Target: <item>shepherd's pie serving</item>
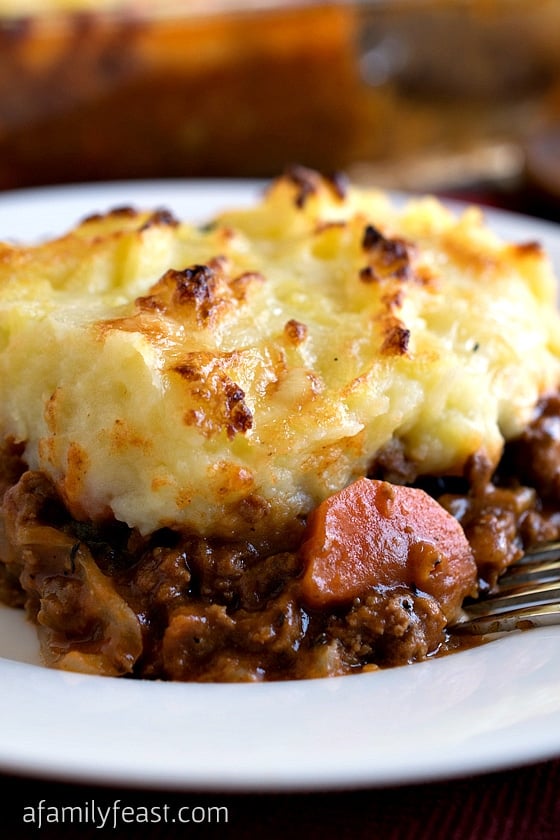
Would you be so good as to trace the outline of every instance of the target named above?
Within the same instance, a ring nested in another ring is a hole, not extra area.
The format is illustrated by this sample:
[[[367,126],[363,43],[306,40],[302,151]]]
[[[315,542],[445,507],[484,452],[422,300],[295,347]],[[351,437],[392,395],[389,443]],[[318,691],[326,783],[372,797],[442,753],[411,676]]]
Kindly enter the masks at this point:
[[[489,229],[479,209],[454,213],[431,197],[396,204],[386,195],[295,167],[274,182],[251,208],[223,212],[202,225],[177,220],[169,210],[121,208],[89,217],[61,238],[34,245],[0,244],[0,408],[3,600],[24,606],[39,630],[45,663],[70,670],[165,679],[235,681],[326,676],[415,661],[450,647],[446,631],[467,597],[490,585],[530,542],[557,534],[560,482],[551,418],[560,417],[556,395],[560,378],[560,328],[553,271],[538,242],[504,243]]]

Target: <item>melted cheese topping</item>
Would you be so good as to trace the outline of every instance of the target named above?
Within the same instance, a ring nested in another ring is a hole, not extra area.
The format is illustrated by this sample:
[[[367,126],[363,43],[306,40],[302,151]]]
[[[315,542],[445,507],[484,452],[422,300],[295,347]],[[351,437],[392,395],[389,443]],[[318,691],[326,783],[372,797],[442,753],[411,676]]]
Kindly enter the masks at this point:
[[[505,440],[516,436],[531,418],[539,397],[557,387],[560,377],[560,324],[555,306],[556,285],[548,260],[536,243],[510,244],[500,241],[486,226],[481,212],[472,208],[457,217],[431,197],[395,206],[381,192],[357,190],[300,168],[273,183],[255,207],[221,214],[204,228],[176,221],[169,213],[123,209],[88,219],[62,238],[29,247],[0,245],[0,433],[24,444],[27,465],[50,475],[74,517],[99,521],[113,516],[146,534],[164,526],[218,537],[262,538],[280,532],[335,491],[367,472],[382,452],[396,445],[414,474],[461,474],[470,455],[482,452],[496,464]]]

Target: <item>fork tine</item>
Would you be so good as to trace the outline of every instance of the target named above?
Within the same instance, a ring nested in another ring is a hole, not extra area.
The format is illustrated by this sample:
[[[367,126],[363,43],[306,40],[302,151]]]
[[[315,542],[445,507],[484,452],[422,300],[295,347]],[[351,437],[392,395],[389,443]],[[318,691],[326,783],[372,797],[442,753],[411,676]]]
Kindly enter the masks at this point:
[[[449,628],[453,633],[475,635],[488,635],[516,629],[527,629],[532,627],[560,624],[560,541],[554,541],[537,546],[527,551],[523,557],[508,569],[499,579],[494,593],[464,605],[461,619],[454,626]]]
[[[541,581],[556,579],[560,579],[560,559],[545,560],[540,558],[531,562],[527,561],[512,565],[500,578],[499,583],[500,589],[515,587],[524,582]]]
[[[500,589],[494,594],[466,606],[466,612],[472,615],[481,616],[513,608],[520,603],[524,606],[530,606],[541,603],[560,603],[560,580],[535,584],[527,583],[507,588],[503,591],[500,583]]]
[[[560,540],[550,541],[536,545],[528,549],[520,559],[516,561],[516,565],[530,564],[535,561],[544,560],[551,560],[560,559]]]
[[[560,603],[513,610],[499,614],[493,614],[460,622],[450,629],[456,634],[481,636],[516,630],[525,630],[537,627],[560,625]]]

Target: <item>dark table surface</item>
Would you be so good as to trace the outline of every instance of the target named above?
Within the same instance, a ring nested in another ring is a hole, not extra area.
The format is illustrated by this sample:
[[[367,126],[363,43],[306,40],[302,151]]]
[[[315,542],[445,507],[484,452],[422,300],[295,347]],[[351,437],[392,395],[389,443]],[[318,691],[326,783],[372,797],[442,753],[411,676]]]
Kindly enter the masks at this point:
[[[197,837],[226,838],[294,838],[354,840],[491,840],[557,840],[560,836],[560,760],[484,775],[480,775],[431,784],[389,788],[294,794],[171,793],[84,785],[0,775],[4,819],[0,823],[6,830],[1,836],[15,840],[28,837],[83,838],[126,836],[153,838]],[[98,809],[95,823],[90,816],[94,807]],[[72,820],[68,817],[70,807],[77,809]],[[100,814],[108,815],[104,828]],[[144,822],[149,812],[152,823]]]
[[[0,775],[1,800],[0,836],[14,839],[30,837],[83,838],[126,836],[154,838],[194,837],[230,838],[325,838],[387,840],[406,838],[444,840],[560,840],[560,759],[542,763],[433,783],[371,789],[323,791],[315,793],[272,793],[168,792],[77,784],[66,780]],[[478,185],[450,196],[560,222],[560,200],[529,188],[490,189],[485,185]],[[95,820],[90,819],[94,808],[99,809]],[[10,721],[3,721],[3,726],[10,727]],[[102,814],[107,816],[102,828]]]

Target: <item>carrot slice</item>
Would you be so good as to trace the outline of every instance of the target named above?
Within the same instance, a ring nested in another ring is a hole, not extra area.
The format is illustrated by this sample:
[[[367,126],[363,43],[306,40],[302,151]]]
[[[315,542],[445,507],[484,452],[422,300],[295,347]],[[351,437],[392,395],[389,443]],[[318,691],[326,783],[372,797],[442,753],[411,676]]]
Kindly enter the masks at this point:
[[[365,478],[361,478],[319,505],[309,517],[301,550],[304,566],[301,587],[303,600],[310,608],[323,609],[350,603],[373,588],[406,585],[433,596],[438,600],[448,621],[456,614],[466,596],[476,592],[477,571],[469,544],[459,522],[435,500],[422,490]]]

